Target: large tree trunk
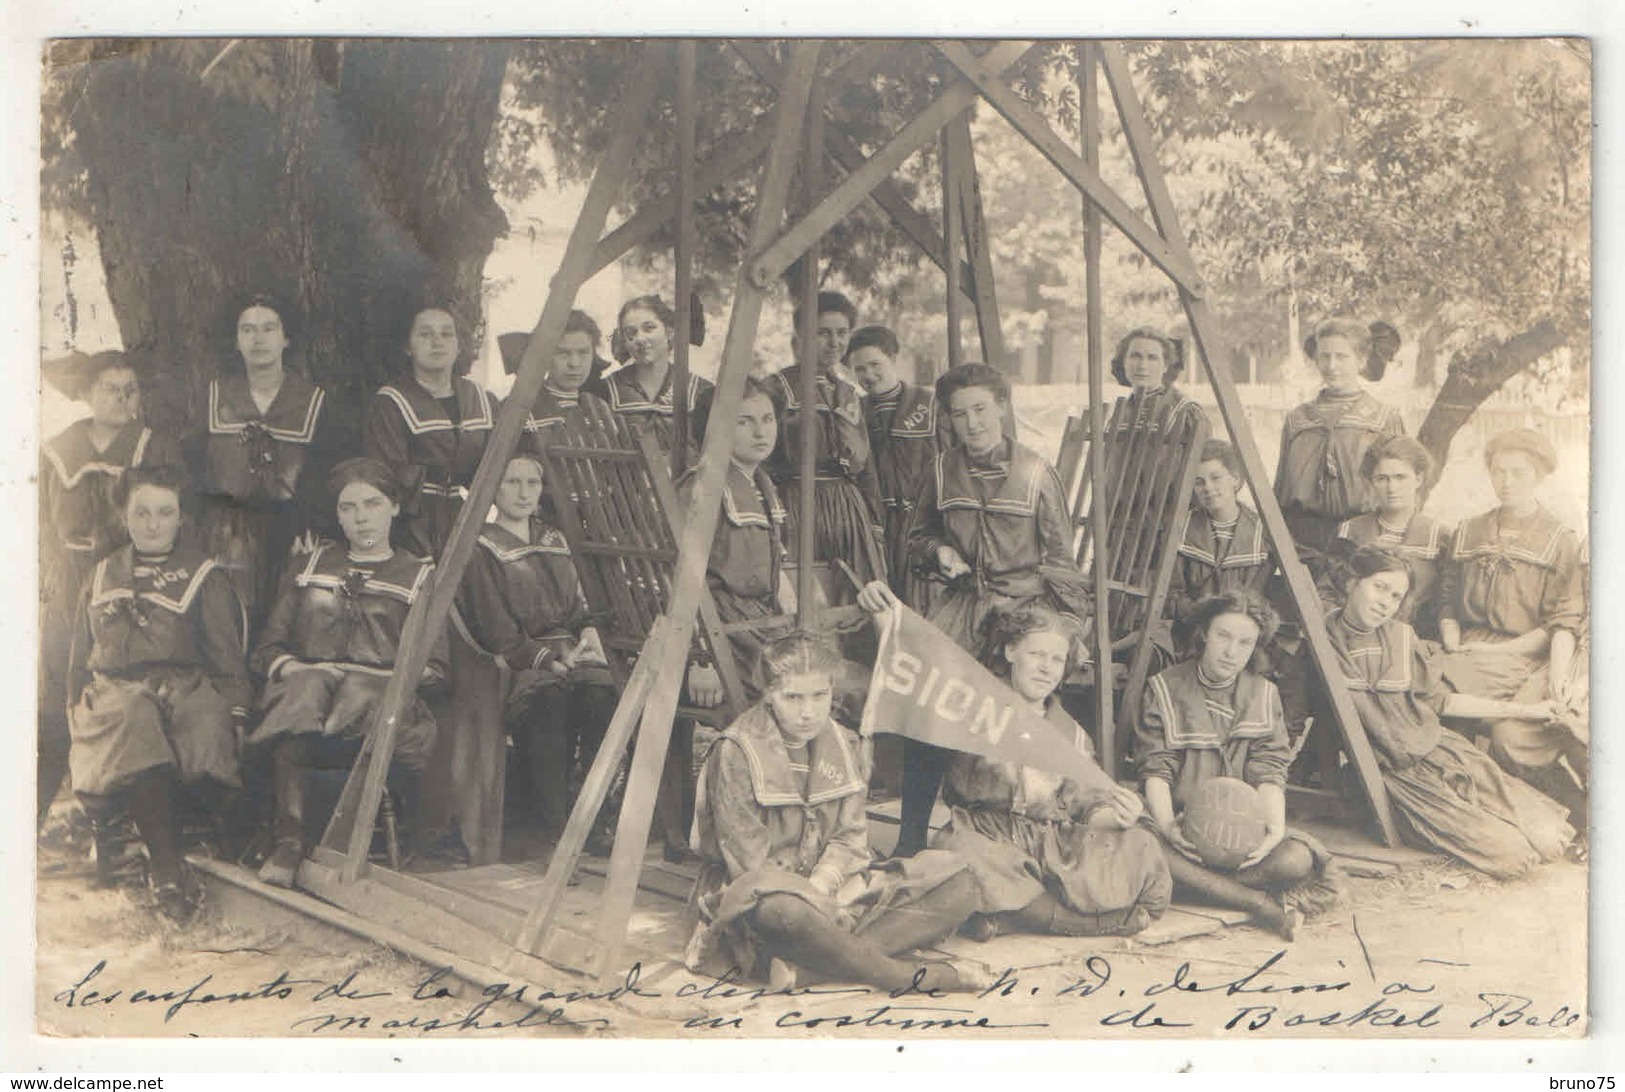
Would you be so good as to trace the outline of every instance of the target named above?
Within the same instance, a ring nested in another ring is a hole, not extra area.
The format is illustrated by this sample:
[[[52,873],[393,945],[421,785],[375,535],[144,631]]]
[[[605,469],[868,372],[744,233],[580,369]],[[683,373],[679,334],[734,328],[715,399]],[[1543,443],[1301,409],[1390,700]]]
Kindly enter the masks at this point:
[[[84,172],[84,211],[96,228],[110,295],[126,350],[153,360],[161,378],[148,415],[159,428],[176,428],[197,420],[202,383],[221,368],[237,366],[229,302],[244,291],[269,290],[290,299],[306,320],[296,335],[296,356],[314,379],[331,388],[334,412],[353,420],[365,393],[405,362],[405,301],[428,289],[458,301],[469,320],[478,318],[482,264],[506,224],[486,177],[485,155],[497,117],[509,46],[496,42],[179,40],[71,43],[57,53],[58,62],[77,63],[63,105]],[[467,321],[464,334],[472,351],[476,329]]]
[[[1458,353],[1450,364],[1447,376],[1419,430],[1418,439],[1430,451],[1439,466],[1445,465],[1454,436],[1483,402],[1515,375],[1563,345],[1567,339],[1555,321],[1547,319],[1503,342],[1489,341],[1468,355]]]

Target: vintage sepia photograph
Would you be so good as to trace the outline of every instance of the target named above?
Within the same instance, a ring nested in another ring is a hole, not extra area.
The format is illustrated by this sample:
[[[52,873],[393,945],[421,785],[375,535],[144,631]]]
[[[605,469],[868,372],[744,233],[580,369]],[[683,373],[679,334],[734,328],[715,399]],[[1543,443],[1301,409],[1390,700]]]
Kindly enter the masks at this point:
[[[1583,38],[482,38],[81,36],[42,43],[39,115],[38,625],[32,1018],[40,1037],[349,1040],[1444,1040],[1581,1039],[1590,1032],[1593,43]]]

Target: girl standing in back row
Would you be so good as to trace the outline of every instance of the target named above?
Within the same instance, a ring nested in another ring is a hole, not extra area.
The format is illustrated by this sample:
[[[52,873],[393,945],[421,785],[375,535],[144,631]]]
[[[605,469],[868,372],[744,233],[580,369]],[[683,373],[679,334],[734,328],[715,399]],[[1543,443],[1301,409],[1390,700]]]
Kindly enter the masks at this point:
[[[1303,560],[1317,577],[1324,571],[1323,558],[1343,521],[1376,508],[1360,470],[1366,450],[1381,437],[1405,434],[1400,414],[1365,391],[1362,379],[1379,379],[1397,350],[1400,336],[1391,326],[1377,322],[1366,328],[1348,319],[1334,319],[1321,323],[1304,343],[1305,352],[1315,364],[1324,385],[1316,398],[1291,410],[1284,420],[1275,490],[1288,528]]]
[[[406,332],[406,350],[410,363],[410,374],[380,388],[373,398],[365,424],[365,454],[398,469],[405,491],[399,541],[419,557],[436,558],[444,547],[463,505],[496,419],[496,399],[456,370],[460,352],[458,324],[451,306],[435,304],[417,309]]]
[[[938,404],[946,408],[958,443],[937,456],[918,501],[909,540],[909,560],[924,577],[945,583],[927,618],[965,650],[979,654],[988,614],[1040,601],[1082,617],[1090,613],[1082,579],[1071,554],[1071,523],[1057,473],[1040,455],[1004,434],[1009,387],[1001,372],[987,365],[974,362],[949,371],[936,382]],[[913,739],[905,742],[901,822],[897,856],[908,856],[925,846],[931,810],[951,752]],[[884,585],[874,581],[860,602],[873,612],[884,599]]]
[[[269,610],[294,546],[309,551],[319,533],[332,526],[332,510],[322,489],[334,446],[324,391],[286,363],[285,355],[297,333],[291,307],[269,296],[255,294],[232,310],[236,348],[244,367],[208,383],[206,419],[191,448],[194,480],[203,483],[203,549],[228,572],[249,613],[250,640],[257,634]]]

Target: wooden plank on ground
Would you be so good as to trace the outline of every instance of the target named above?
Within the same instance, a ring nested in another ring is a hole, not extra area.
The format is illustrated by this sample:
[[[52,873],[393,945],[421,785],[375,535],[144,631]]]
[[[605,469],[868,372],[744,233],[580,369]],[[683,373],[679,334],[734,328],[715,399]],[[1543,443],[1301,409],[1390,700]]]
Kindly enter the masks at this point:
[[[639,879],[639,888],[677,902],[686,906],[690,898],[697,874],[696,869],[687,871],[663,861],[648,861]],[[604,879],[608,874],[608,862],[601,859],[585,859],[578,863],[578,871]]]
[[[1342,858],[1353,858],[1388,864],[1402,868],[1441,862],[1447,859],[1440,854],[1403,845],[1387,846],[1365,834],[1361,828],[1312,820],[1302,821],[1294,819],[1292,825],[1318,838],[1335,857]]]
[[[1175,905],[1145,930],[1129,939],[1138,945],[1158,946],[1197,936],[1212,934],[1250,921],[1248,912],[1207,906]]]
[[[298,876],[301,888],[366,920],[475,961],[492,966],[501,966],[511,950],[507,942],[478,927],[471,921],[440,906],[422,901],[380,881],[370,872],[350,882],[344,882],[338,869],[311,859],[302,864]]]

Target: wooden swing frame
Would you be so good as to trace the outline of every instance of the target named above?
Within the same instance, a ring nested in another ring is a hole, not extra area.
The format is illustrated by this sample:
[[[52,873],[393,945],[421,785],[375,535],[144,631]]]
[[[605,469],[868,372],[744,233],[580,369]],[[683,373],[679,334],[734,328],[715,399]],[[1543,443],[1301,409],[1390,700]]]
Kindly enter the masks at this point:
[[[958,323],[964,297],[974,309],[985,360],[1006,361],[971,138],[970,111],[985,100],[1083,195],[1090,434],[1104,435],[1104,373],[1099,258],[1104,217],[1174,281],[1200,355],[1209,362],[1225,359],[1202,281],[1179,224],[1123,54],[1114,42],[1079,42],[1083,148],[1076,151],[1002,79],[1005,72],[1040,42],[1000,40],[977,54],[964,42],[936,41],[929,46],[959,74],[889,140],[867,156],[828,110],[830,87],[869,76],[899,43],[869,43],[822,71],[819,41],[792,41],[782,64],[761,41],[729,43],[778,97],[767,121],[704,164],[694,162],[695,42],[646,42],[615,111],[611,141],[595,172],[547,298],[433,580],[408,617],[397,661],[371,733],[318,849],[300,872],[301,883],[332,901],[375,918],[427,920],[452,941],[459,907],[431,885],[368,864],[368,851],[403,710],[409,707],[435,634],[444,625],[504,468],[543,382],[549,358],[582,283],[675,217],[679,327],[674,364],[679,380],[687,372],[687,286],[692,285],[694,198],[764,157],[747,254],[737,278],[712,411],[713,420],[733,420],[741,401],[767,291],[795,261],[803,262],[802,405],[814,403],[817,244],[823,233],[870,198],[947,275],[949,361],[964,360]],[[706,563],[719,520],[730,438],[727,429],[709,429],[699,458],[697,482],[677,539],[679,553],[667,611],[652,626],[531,909],[517,924],[510,915],[481,924],[490,935],[512,937],[508,949],[481,939],[479,956],[491,965],[536,972],[548,963],[610,981],[617,977],[663,766],[705,586]],[[1313,581],[1297,557],[1232,379],[1224,367],[1208,367],[1208,376],[1323,677],[1339,677]],[[635,749],[594,937],[565,932],[557,923],[563,895],[618,766],[635,733]],[[605,236],[607,214],[630,177],[638,136],[674,59],[678,149],[671,190]],[[1099,75],[1105,75],[1152,217],[1145,221],[1099,174]],[[1385,843],[1397,840],[1377,762],[1345,691],[1331,687],[1332,716]],[[942,152],[945,230],[910,205],[888,180],[904,161],[934,141]],[[1110,662],[1107,575],[1099,564],[1091,575],[1096,663]],[[817,608],[808,564],[799,573],[798,621],[810,625]],[[801,557],[810,557],[812,489],[803,490]],[[1098,723],[1112,724],[1111,688],[1096,686]],[[803,429],[801,472],[810,479],[813,429]],[[787,224],[799,159],[802,164],[799,214]],[[1093,496],[1104,497],[1104,460],[1094,459]],[[826,192],[822,172],[831,159],[845,175]]]

